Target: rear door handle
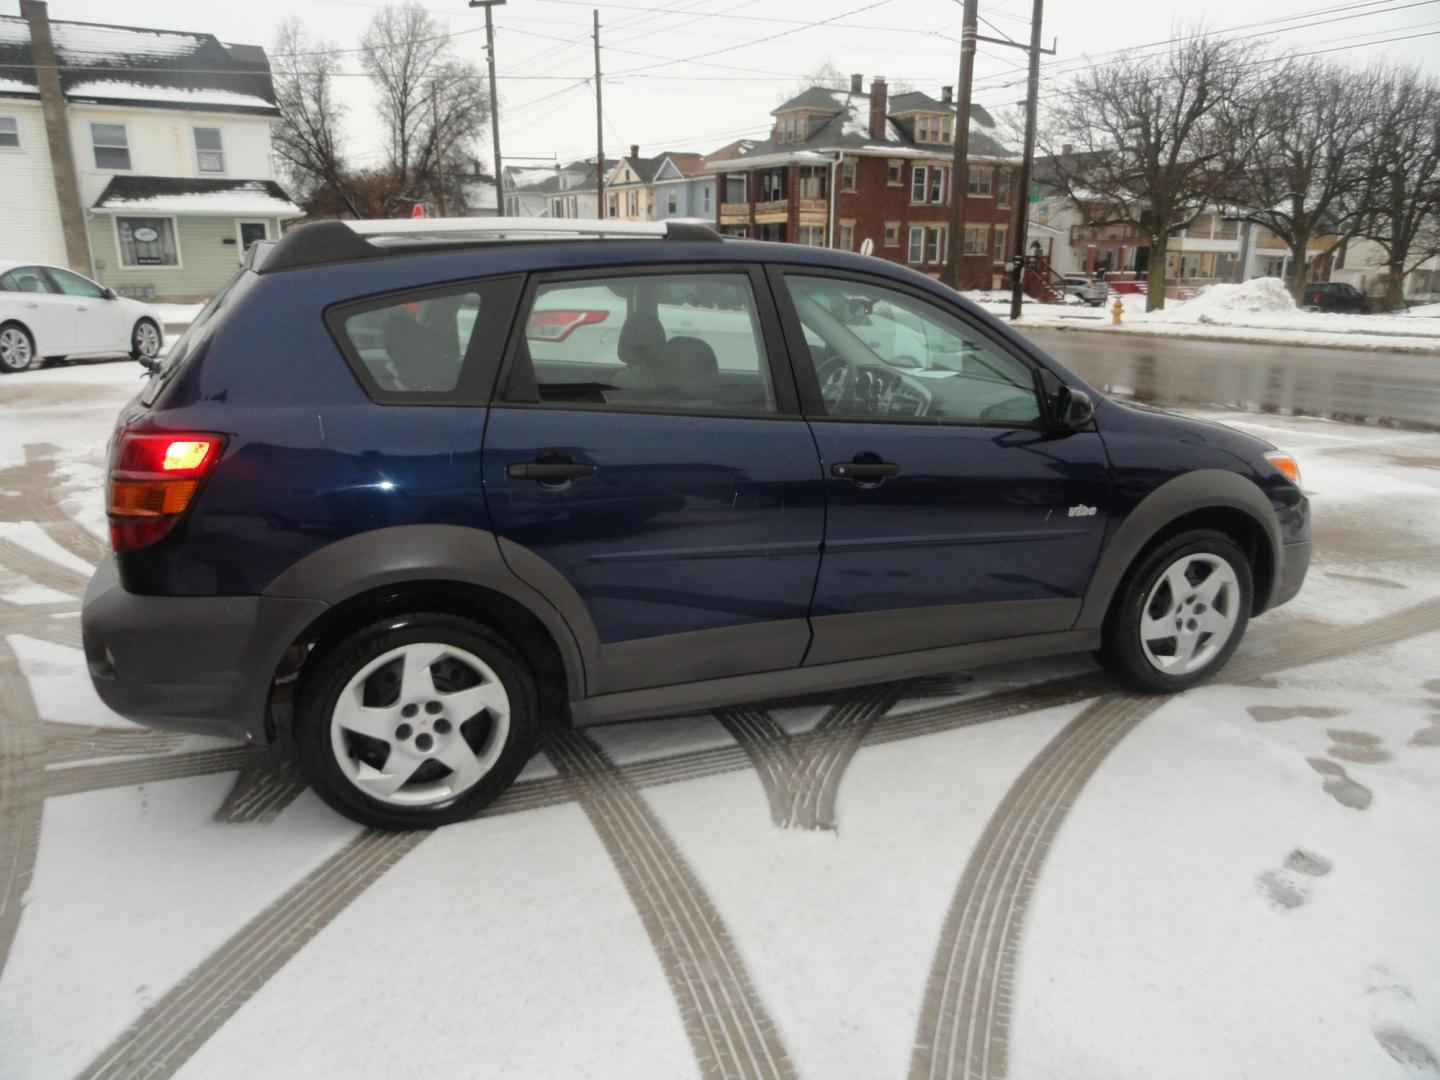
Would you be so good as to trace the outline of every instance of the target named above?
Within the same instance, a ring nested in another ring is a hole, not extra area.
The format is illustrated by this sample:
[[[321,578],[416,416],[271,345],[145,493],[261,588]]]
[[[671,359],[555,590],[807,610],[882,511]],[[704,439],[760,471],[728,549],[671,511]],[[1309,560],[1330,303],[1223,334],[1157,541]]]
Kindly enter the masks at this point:
[[[834,476],[849,479],[871,479],[892,476],[899,473],[900,469],[898,464],[886,462],[852,462],[835,463],[831,467],[831,471]]]
[[[594,474],[595,466],[586,464],[556,461],[538,461],[529,463],[515,463],[506,467],[506,476],[513,479],[527,479],[542,482],[555,482],[588,477]]]

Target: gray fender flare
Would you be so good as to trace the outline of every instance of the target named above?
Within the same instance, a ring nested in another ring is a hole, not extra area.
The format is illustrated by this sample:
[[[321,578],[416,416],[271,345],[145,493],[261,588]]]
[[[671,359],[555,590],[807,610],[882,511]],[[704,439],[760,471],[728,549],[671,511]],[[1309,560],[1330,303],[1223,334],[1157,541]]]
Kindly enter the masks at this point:
[[[563,662],[571,698],[585,696],[586,668],[578,638],[593,641],[597,635],[582,602],[562,577],[551,586],[569,592],[551,599],[517,577],[502,557],[497,536],[484,529],[438,524],[387,527],[356,534],[312,552],[281,573],[265,590],[264,596],[320,600],[332,607],[371,590],[418,581],[437,580],[457,581],[491,590],[521,605],[541,622],[555,643]],[[583,624],[572,629],[571,620],[578,616]]]
[[[1102,625],[1111,601],[1126,571],[1151,539],[1175,519],[1194,511],[1219,507],[1238,510],[1250,517],[1268,539],[1273,566],[1279,568],[1282,539],[1278,519],[1268,499],[1256,484],[1241,474],[1219,469],[1203,469],[1183,474],[1161,484],[1138,504],[1115,531],[1096,565],[1075,628],[1092,630]],[[1276,580],[1272,580],[1268,595],[1257,598],[1260,611],[1270,606]]]

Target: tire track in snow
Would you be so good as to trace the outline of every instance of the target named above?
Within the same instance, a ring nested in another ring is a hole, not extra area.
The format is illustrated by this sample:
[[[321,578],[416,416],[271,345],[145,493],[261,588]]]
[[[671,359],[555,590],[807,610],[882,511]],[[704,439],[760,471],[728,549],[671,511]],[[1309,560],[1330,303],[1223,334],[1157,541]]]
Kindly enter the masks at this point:
[[[327,924],[430,834],[420,832],[402,833],[364,832],[283,894],[147,1010],[79,1075],[84,1078],[168,1077],[174,1074],[225,1022]]]
[[[89,576],[78,571],[50,560],[9,539],[0,539],[0,565],[39,584],[73,597],[77,600],[83,597],[89,581]]]
[[[56,475],[60,449],[53,444],[39,443],[24,446],[25,463],[0,472],[0,484],[14,492],[15,503],[6,509],[5,520],[35,522],[60,546],[78,558],[93,565],[98,564],[107,552],[105,543],[82,526],[62,509],[55,496],[61,485],[60,478]]]
[[[579,731],[560,730],[549,733],[543,749],[559,773],[572,783],[575,795],[604,844],[638,912],[669,983],[702,1075],[709,1077],[794,1077],[794,1068],[721,917],[671,837],[635,787],[627,781],[604,752]]]
[[[20,922],[24,900],[37,857],[43,800],[31,778],[43,765],[41,726],[35,703],[17,657],[4,636],[0,634],[0,974],[4,969]]]
[[[924,998],[910,1066],[911,1080],[958,1077],[994,1079],[1007,1075],[1014,973],[1028,905],[1050,846],[1075,798],[1114,746],[1169,698],[1115,693],[1095,701],[1058,733],[1012,784],[969,857],[941,931]],[[1276,636],[1282,649],[1270,655],[1233,660],[1220,675],[1224,682],[1242,682],[1284,670],[1384,646],[1440,629],[1440,599],[1318,636],[1308,629],[1297,634]]]
[[[83,646],[79,618],[58,618],[53,614],[43,609],[51,605],[26,605],[0,600],[0,630],[6,633],[22,635],[50,643],[78,649]],[[72,603],[68,608],[71,613],[75,612],[75,607]]]
[[[62,764],[110,757],[161,754],[169,752],[185,738],[180,734],[148,729],[134,730],[85,726],[45,721],[43,727],[46,761],[51,764]]]
[[[154,756],[95,764],[72,765],[44,770],[38,785],[43,797],[49,798],[120,787],[126,787],[240,770],[244,766],[247,755],[254,752],[245,747],[236,746],[179,754]]]

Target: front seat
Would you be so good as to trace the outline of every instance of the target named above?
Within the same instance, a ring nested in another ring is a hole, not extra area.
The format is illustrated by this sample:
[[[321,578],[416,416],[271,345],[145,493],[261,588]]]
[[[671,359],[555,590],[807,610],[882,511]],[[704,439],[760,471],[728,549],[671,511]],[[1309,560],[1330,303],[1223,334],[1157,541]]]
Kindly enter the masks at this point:
[[[617,344],[617,354],[627,369],[617,374],[614,382],[617,386],[635,389],[650,389],[659,385],[667,341],[665,329],[656,315],[650,312],[635,311],[630,313],[621,329]]]
[[[668,341],[665,347],[663,368],[660,374],[659,386],[666,392],[667,398],[682,406],[692,406],[713,404],[719,378],[718,362],[714,351],[708,343],[698,338],[686,336],[679,336]]]

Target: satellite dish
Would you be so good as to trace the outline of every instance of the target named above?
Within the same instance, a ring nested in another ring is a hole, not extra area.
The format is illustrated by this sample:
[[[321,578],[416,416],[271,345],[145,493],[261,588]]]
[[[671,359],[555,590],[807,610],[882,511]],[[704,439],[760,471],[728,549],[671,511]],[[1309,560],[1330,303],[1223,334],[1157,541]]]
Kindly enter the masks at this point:
[[[873,254],[874,246],[873,238],[865,238],[860,245],[859,253],[865,256],[869,256]]]

